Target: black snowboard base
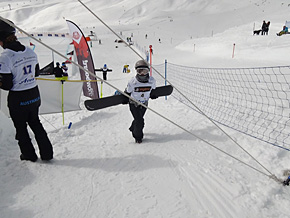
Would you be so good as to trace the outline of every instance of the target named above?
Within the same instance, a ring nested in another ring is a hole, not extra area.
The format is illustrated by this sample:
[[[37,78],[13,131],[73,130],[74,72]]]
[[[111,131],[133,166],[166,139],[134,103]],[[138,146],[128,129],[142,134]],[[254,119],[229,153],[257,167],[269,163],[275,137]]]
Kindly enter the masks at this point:
[[[91,111],[96,110],[97,110],[113,106],[121,104],[126,104],[129,102],[129,98],[121,94],[122,95],[115,95],[97,99],[87,100],[84,103],[86,108]],[[158,97],[167,96],[171,94],[173,90],[173,87],[170,85],[166,85],[168,86],[164,86],[156,87],[156,89],[153,89],[150,94],[150,98]]]

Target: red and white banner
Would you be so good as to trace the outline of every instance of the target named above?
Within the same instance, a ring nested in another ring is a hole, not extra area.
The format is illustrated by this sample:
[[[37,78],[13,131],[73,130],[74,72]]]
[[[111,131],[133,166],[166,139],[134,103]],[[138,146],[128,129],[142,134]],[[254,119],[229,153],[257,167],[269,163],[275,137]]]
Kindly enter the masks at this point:
[[[71,21],[67,20],[67,22],[70,32],[71,37],[72,37],[78,63],[82,67],[95,75],[95,70],[91,53],[88,45],[84,35],[77,25],[75,24]],[[97,82],[84,82],[83,85],[83,91],[84,95],[93,99],[97,99],[99,98],[99,94]],[[96,78],[87,72],[81,69],[80,68],[80,72],[81,80],[96,80]]]

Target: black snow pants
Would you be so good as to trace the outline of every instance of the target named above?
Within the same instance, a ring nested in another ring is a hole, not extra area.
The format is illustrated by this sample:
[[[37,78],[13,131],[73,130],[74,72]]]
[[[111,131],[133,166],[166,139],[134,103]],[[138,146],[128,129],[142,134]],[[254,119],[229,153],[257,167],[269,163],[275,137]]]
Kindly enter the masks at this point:
[[[27,125],[28,124],[35,136],[36,141],[38,145],[40,154],[42,160],[49,160],[53,158],[53,148],[45,130],[40,122],[38,114],[40,105],[40,96],[39,91],[37,86],[31,89],[23,91],[10,91],[8,95],[8,104],[10,115],[16,129],[16,139],[19,145],[21,153],[27,158],[33,159],[37,158],[34,147],[32,143],[28,132]]]
[[[143,134],[144,122],[144,118],[143,118],[147,109],[147,108],[144,107],[139,105],[139,106],[136,107],[135,104],[133,104],[129,103],[130,110],[132,115],[134,119],[132,122],[131,126],[129,129],[132,133],[133,137],[137,140],[142,140],[143,138]]]
[[[107,72],[103,72],[103,80],[107,80]]]

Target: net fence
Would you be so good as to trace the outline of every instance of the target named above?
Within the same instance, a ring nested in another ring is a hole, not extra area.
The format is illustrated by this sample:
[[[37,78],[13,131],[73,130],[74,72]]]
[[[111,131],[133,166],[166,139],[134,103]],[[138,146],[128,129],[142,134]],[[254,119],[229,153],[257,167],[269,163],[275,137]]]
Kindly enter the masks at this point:
[[[153,66],[160,73],[166,76],[167,79],[194,104],[213,120],[221,124],[256,138],[271,144],[285,149],[290,151],[290,66],[265,67],[255,68],[201,68],[181,66],[169,63]],[[197,109],[187,100],[175,90],[171,95],[183,103],[195,110]],[[164,80],[154,71],[153,75],[156,79],[158,85],[164,85]]]

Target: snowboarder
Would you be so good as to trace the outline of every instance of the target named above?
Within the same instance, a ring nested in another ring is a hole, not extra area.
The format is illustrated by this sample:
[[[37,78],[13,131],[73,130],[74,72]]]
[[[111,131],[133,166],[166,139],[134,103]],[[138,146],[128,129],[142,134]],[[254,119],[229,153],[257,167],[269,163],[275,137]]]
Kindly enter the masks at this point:
[[[136,100],[136,102],[130,99],[129,100],[129,107],[132,115],[134,119],[129,129],[131,131],[136,143],[142,143],[143,136],[144,120],[144,116],[147,108],[144,107],[137,103],[138,102],[142,103],[147,106],[148,105],[148,101],[150,97],[151,90],[156,88],[156,83],[155,79],[151,76],[149,76],[149,66],[147,62],[143,60],[140,60],[135,63],[136,76],[131,79],[128,83],[127,87],[125,91],[126,93]],[[154,95],[153,98],[157,98]]]
[[[102,71],[103,73],[103,80],[107,80],[107,72],[111,72],[112,70],[113,69],[108,69],[107,66],[107,64],[104,64],[103,68],[97,69],[94,70],[97,71]]]
[[[27,129],[27,124],[29,125],[33,132],[39,148],[41,159],[47,161],[53,159],[53,148],[45,130],[40,122],[38,113],[41,101],[38,86],[37,86],[35,77],[39,75],[39,66],[36,53],[31,49],[21,44],[15,35],[15,28],[2,20],[0,22],[0,46],[4,49],[0,57],[0,89],[9,90],[8,99],[8,106],[10,115],[16,130],[16,137],[21,151],[20,160],[25,160],[34,162],[37,161],[38,157],[36,153]]]
[[[283,26],[283,30],[281,30],[278,34],[277,32],[277,36],[281,36],[281,35],[289,33],[288,32],[288,27],[287,26]]]

